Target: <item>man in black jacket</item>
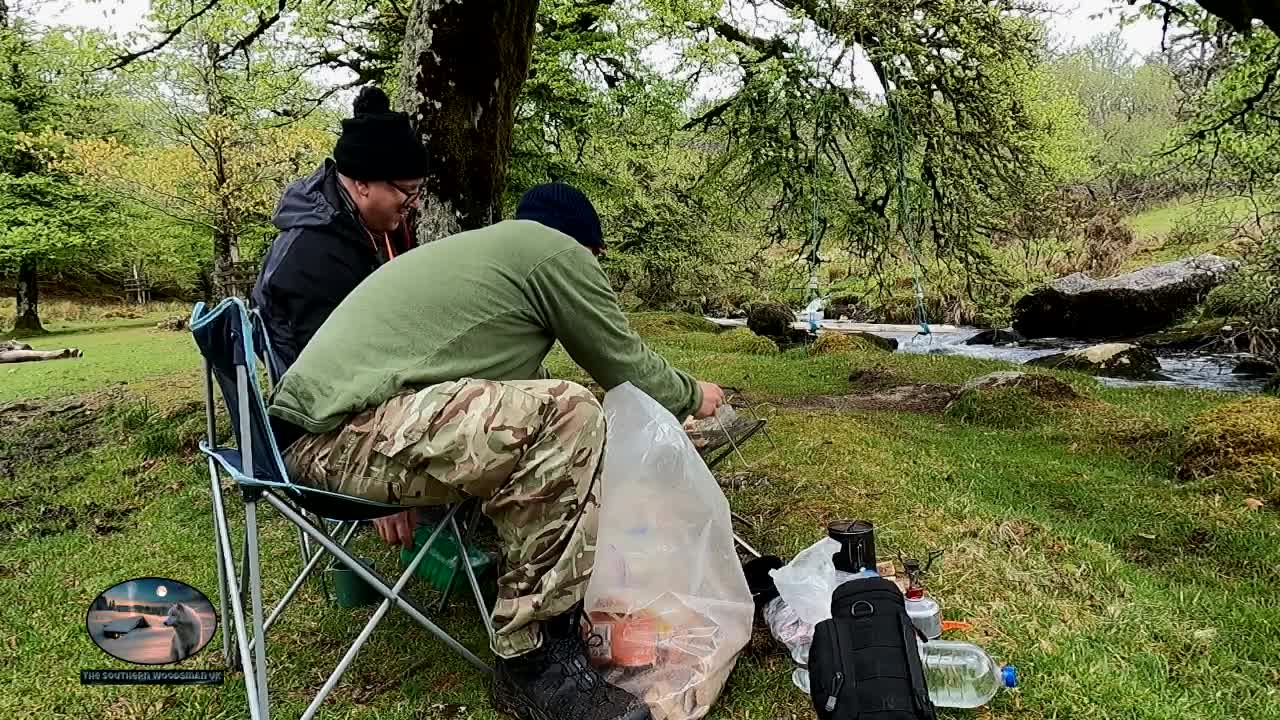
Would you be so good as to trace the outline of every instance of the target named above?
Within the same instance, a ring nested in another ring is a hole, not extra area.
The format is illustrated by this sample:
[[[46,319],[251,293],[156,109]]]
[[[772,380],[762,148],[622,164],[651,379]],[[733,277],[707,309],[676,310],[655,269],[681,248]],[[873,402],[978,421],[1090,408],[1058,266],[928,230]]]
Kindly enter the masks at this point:
[[[380,89],[365,87],[354,102],[354,117],[342,121],[343,131],[330,158],[311,174],[287,187],[271,219],[280,232],[266,256],[251,298],[262,314],[281,373],[289,367],[333,309],[376,268],[415,246],[405,218],[418,204],[429,157],[405,113],[391,112],[388,98]]]

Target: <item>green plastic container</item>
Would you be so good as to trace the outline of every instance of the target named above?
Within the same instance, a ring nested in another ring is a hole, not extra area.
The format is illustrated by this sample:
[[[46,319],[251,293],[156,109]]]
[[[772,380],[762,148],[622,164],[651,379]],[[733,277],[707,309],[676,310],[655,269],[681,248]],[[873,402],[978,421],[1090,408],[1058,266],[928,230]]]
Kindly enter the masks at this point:
[[[442,593],[448,585],[458,559],[458,547],[449,529],[445,528],[435,540],[426,556],[419,565],[416,572],[417,576]],[[466,556],[484,592],[488,595],[494,584],[493,578],[488,577],[494,563],[490,555],[468,543],[466,550]],[[401,568],[407,567],[429,538],[436,526],[424,523],[415,529],[413,549],[402,549],[400,555]],[[458,565],[453,590],[464,589],[469,585],[464,570]]]

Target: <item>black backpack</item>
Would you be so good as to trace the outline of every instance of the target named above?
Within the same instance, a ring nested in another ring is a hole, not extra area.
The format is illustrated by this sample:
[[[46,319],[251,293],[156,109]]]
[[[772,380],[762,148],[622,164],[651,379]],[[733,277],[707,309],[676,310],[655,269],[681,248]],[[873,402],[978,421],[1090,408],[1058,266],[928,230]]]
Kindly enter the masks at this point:
[[[935,720],[935,709],[929,698],[917,643],[916,631],[906,611],[903,594],[895,583],[882,577],[852,579],[836,588],[832,598],[832,618],[817,623],[808,659],[811,697],[820,720]]]

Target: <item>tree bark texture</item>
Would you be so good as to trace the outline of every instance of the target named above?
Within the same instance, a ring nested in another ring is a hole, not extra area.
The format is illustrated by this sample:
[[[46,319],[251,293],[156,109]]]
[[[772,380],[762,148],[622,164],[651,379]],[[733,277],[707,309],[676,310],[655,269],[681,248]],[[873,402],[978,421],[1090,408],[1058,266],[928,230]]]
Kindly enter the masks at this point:
[[[409,114],[430,154],[423,206],[416,216],[416,235],[420,244],[462,231],[480,228],[502,219],[501,203],[511,151],[516,102],[529,70],[538,0],[415,0],[408,19],[401,63],[398,105]]]
[[[34,259],[23,259],[19,266],[16,287],[16,309],[14,329],[25,334],[32,333],[44,333],[38,314],[38,265]]]

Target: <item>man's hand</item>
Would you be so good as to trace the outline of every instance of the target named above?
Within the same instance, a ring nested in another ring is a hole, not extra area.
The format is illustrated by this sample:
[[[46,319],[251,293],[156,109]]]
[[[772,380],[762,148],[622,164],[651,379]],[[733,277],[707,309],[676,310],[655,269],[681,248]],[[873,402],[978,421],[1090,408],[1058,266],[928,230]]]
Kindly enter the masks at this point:
[[[697,420],[712,417],[723,402],[724,400],[724,392],[718,385],[711,383],[699,381],[698,385],[701,391],[702,397],[702,401],[694,416]]]
[[[418,513],[416,508],[412,508],[403,512],[393,515],[372,520],[380,537],[389,545],[401,545],[407,548],[412,548],[414,531],[417,523]]]

